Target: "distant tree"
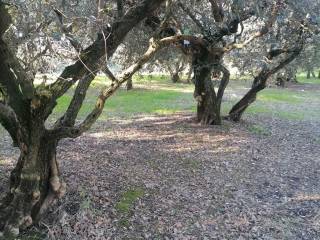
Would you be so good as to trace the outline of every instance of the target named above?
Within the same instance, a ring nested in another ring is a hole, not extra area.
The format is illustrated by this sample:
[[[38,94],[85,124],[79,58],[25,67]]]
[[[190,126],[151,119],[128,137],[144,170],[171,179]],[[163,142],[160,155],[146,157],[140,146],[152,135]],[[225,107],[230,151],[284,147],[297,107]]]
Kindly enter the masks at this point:
[[[193,62],[195,89],[194,95],[198,102],[197,113],[197,120],[203,124],[221,124],[221,105],[224,91],[228,84],[230,74],[228,69],[223,64],[223,59],[226,54],[233,54],[233,52],[250,47],[254,49],[261,48],[258,52],[262,52],[262,56],[269,57],[269,63],[265,64],[261,61],[255,69],[263,68],[255,79],[252,90],[237,104],[230,111],[229,118],[236,121],[239,120],[243,112],[254,100],[257,92],[261,90],[265,87],[265,80],[292,61],[296,57],[300,51],[304,33],[300,31],[300,34],[293,34],[293,32],[298,30],[297,27],[293,27],[292,36],[296,40],[292,47],[286,48],[280,46],[276,51],[272,48],[266,49],[265,45],[257,44],[260,38],[267,37],[272,32],[282,10],[286,7],[282,1],[226,1],[223,3],[220,1],[211,0],[207,2],[200,2],[194,1],[189,4],[183,3],[178,1],[178,5],[198,28],[198,32],[193,32],[189,39],[185,38],[189,44],[184,48],[190,48],[193,56]],[[221,79],[217,92],[211,78],[213,72],[222,72]],[[201,16],[198,13],[197,9],[205,9],[206,13]],[[239,58],[231,57],[232,61],[236,62]],[[279,59],[278,64],[274,64],[274,59]],[[184,17],[180,12],[179,17]],[[281,45],[280,39],[278,42]]]

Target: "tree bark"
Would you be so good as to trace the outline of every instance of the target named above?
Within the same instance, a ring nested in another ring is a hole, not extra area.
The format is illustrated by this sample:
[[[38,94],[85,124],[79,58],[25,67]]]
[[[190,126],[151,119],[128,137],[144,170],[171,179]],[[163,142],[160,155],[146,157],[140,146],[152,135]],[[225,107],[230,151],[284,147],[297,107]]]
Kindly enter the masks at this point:
[[[173,83],[181,82],[180,81],[180,77],[178,72],[175,72],[171,74],[171,79]]]
[[[267,65],[264,66],[258,75],[258,76],[255,77],[251,88],[243,98],[233,106],[229,113],[229,115],[227,118],[231,120],[236,122],[240,121],[241,118],[246,109],[256,100],[257,93],[264,89],[266,87],[266,83],[269,77],[276,73],[281,69],[288,65],[290,63],[299,55],[303,48],[303,41],[299,42],[297,46],[290,49],[291,54],[281,61],[280,61],[278,65],[274,67],[269,69]]]
[[[237,122],[241,120],[242,115],[245,111],[250,105],[252,103],[256,100],[257,93],[262,90],[266,87],[266,82],[270,74],[268,74],[268,71],[265,67],[260,73],[257,77],[255,77],[252,87],[247,93],[237,104],[233,106],[229,113],[229,118],[233,121]]]
[[[129,91],[133,89],[133,84],[132,77],[127,81],[126,86],[127,91]]]
[[[198,103],[197,106],[197,121],[204,125],[221,125],[221,119],[219,110],[216,104],[217,102],[217,98],[211,78],[212,68],[212,64],[210,64],[210,55],[207,50],[203,50],[199,55],[194,57],[194,73],[195,89],[194,96]]]
[[[2,39],[4,33],[10,25],[10,18],[4,3],[0,0],[0,85],[2,98],[0,104],[0,123],[4,125],[20,149],[20,156],[17,164],[10,177],[10,190],[1,202],[0,209],[0,238],[4,235],[5,240],[19,234],[19,230],[26,228],[38,220],[48,206],[56,199],[64,194],[66,186],[60,178],[58,164],[56,158],[56,149],[59,139],[67,137],[77,137],[90,128],[102,112],[106,99],[112,95],[124,82],[143,66],[160,47],[156,44],[152,45],[139,61],[131,66],[120,79],[114,81],[110,88],[104,89],[98,98],[95,106],[92,111],[79,126],[73,126],[84,98],[85,93],[95,76],[94,71],[100,68],[99,60],[107,53],[110,58],[128,32],[148,14],[158,8],[164,0],[142,0],[129,10],[122,21],[116,21],[112,26],[110,35],[107,40],[100,37],[81,54],[81,59],[74,64],[66,67],[58,80],[42,89],[34,88],[32,79],[30,79],[8,47]],[[43,124],[56,104],[56,100],[61,96],[78,80],[80,80],[73,99],[64,117],[58,121],[53,129],[47,130]]]
[[[19,141],[20,155],[17,165],[11,173],[10,180],[10,190],[2,201],[0,206],[1,210],[0,215],[0,229],[7,238],[13,237],[19,234],[19,230],[26,228],[38,221],[40,217],[54,200],[64,195],[66,188],[65,183],[61,180],[56,156],[56,151],[57,141],[48,139],[45,133],[44,126],[38,121],[33,120],[29,122],[33,126],[32,130],[24,128],[22,132],[27,133],[28,136]]]
[[[198,102],[197,113],[197,120],[201,123],[205,125],[221,125],[222,122],[221,117],[221,105],[222,99],[225,89],[228,85],[230,74],[228,70],[221,64],[221,60],[223,55],[221,48],[209,47],[201,47],[193,57],[193,62],[195,89],[194,96]],[[219,88],[217,93],[216,93],[213,82],[211,78],[213,71],[218,71],[224,73],[220,83]]]

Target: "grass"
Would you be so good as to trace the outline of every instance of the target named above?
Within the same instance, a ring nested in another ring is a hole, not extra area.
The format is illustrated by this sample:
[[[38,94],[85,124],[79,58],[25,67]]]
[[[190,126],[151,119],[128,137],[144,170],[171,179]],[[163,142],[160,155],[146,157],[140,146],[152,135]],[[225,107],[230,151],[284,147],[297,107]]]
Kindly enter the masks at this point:
[[[116,94],[107,100],[104,112],[99,119],[104,120],[115,117],[131,117],[135,115],[156,114],[160,115],[169,114],[185,111],[193,111],[195,103],[192,97],[192,85],[182,84],[171,84],[168,79],[160,76],[151,77],[137,78],[135,82],[135,89],[128,92],[123,89],[121,89],[115,93]],[[79,113],[79,118],[82,119],[90,112],[95,103],[97,94],[99,93],[99,90],[107,84],[100,76],[93,83],[91,88],[88,92],[87,97]],[[58,104],[53,113],[53,119],[55,119],[63,114],[67,108],[71,100],[74,89],[73,89],[58,100]]]
[[[320,84],[320,79],[318,78],[317,77],[319,73],[320,70],[318,70],[314,71],[314,72],[316,76],[316,78],[311,77],[310,79],[307,79],[306,72],[301,72],[297,75],[299,83],[301,83],[306,84],[304,83],[311,84]]]
[[[123,214],[128,214],[130,213],[135,202],[144,195],[144,190],[141,188],[133,188],[123,193],[119,201],[116,205],[115,207],[117,210],[118,211]]]
[[[172,114],[182,112],[196,112],[196,103],[193,97],[194,86],[191,84],[173,84],[168,77],[159,75],[148,75],[143,77],[138,75],[134,79],[134,90],[128,91],[121,89],[115,93],[115,95],[108,99],[103,113],[99,119],[103,121],[113,118],[126,118],[141,115],[161,115]],[[302,91],[290,89],[272,88],[267,88],[258,94],[256,102],[249,107],[245,114],[258,114],[271,115],[279,118],[293,120],[304,120],[320,118],[320,113],[315,109],[306,109],[302,107],[307,102],[311,100],[315,103],[320,103],[320,96],[316,92],[308,91]],[[101,88],[111,83],[103,77],[97,77],[88,92],[87,97],[83,105],[79,114],[79,119],[83,119],[90,112],[94,105],[98,94]],[[248,82],[238,80],[232,81],[228,87],[229,91],[235,93],[238,97],[224,101],[222,108],[222,113],[226,115],[234,103],[245,93],[246,89],[249,85]],[[70,103],[74,89],[71,89],[68,93],[59,99],[51,119],[53,120],[62,115]],[[306,79],[301,75],[298,80],[302,82]],[[292,107],[295,111],[293,113]]]
[[[29,231],[25,234],[20,234],[22,235],[17,238],[13,238],[16,240],[41,240],[46,239],[46,238],[45,234],[42,233],[35,230],[34,231],[30,230],[32,231]]]
[[[250,125],[249,127],[248,125],[248,130],[252,133],[257,134],[255,135],[266,136],[270,136],[271,134],[271,132],[263,126],[259,125]]]
[[[258,95],[258,100],[266,102],[274,102],[295,103],[299,103],[303,102],[303,97],[299,94],[290,90],[286,89],[267,89],[262,92],[262,93]]]
[[[194,86],[191,84],[182,84],[184,83],[173,84],[168,77],[160,75],[153,75],[141,76],[137,75],[134,79],[134,89],[128,92],[123,89],[119,89],[112,97],[108,99],[103,113],[99,119],[103,121],[114,118],[125,118],[142,115],[161,115],[172,114],[182,112],[196,112],[196,103],[193,97]],[[245,114],[263,114],[291,120],[300,120],[320,118],[320,113],[317,109],[311,108],[306,109],[302,107],[307,102],[313,102],[315,105],[320,103],[320,96],[314,91],[303,91],[289,89],[271,88],[267,88],[258,94],[257,101],[248,108]],[[87,96],[79,114],[78,119],[84,119],[91,110],[95,104],[97,96],[102,88],[111,83],[103,77],[97,76],[87,94]],[[241,80],[232,81],[227,89],[236,95],[233,99],[228,99],[223,102],[222,108],[222,112],[225,116],[232,106],[248,90],[244,89],[251,85]],[[50,123],[54,121],[64,113],[70,103],[74,89],[73,87],[67,94],[58,99],[58,104],[49,119]],[[300,82],[306,82],[305,72],[297,77]],[[311,79],[313,84],[320,83],[320,79]],[[3,130],[0,126],[0,134],[3,135]],[[293,113],[292,106],[295,111]]]

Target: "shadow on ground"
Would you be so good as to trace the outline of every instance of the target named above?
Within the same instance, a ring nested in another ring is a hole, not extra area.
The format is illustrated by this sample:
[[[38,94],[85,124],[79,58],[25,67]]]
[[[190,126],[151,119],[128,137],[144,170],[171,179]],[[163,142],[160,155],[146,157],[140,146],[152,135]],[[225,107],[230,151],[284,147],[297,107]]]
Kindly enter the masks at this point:
[[[220,127],[205,127],[195,124],[190,115],[179,114],[170,116],[138,118],[124,121],[101,122],[95,130],[75,140],[65,140],[60,144],[59,157],[65,179],[69,188],[68,193],[40,226],[42,230],[52,239],[320,239],[320,217],[319,213],[320,201],[320,148],[320,129],[316,127],[320,122],[289,121],[256,116],[238,124],[226,122]],[[250,130],[252,125],[267,130],[268,134],[261,134],[261,131]],[[0,166],[2,172],[13,164],[7,159],[7,167]]]

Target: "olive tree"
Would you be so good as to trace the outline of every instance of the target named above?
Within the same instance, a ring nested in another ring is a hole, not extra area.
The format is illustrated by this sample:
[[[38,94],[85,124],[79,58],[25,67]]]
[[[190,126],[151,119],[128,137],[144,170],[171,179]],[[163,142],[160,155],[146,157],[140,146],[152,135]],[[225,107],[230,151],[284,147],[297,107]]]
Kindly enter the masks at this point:
[[[101,27],[96,39],[85,48],[79,48],[78,59],[72,64],[66,67],[55,81],[49,84],[36,86],[34,82],[34,77],[26,72],[20,62],[4,40],[4,36],[12,21],[8,11],[9,5],[0,0],[0,122],[9,133],[15,144],[20,150],[20,156],[14,169],[11,173],[9,191],[2,201],[0,208],[0,230],[5,237],[18,234],[20,229],[26,228],[39,219],[51,203],[57,198],[62,196],[66,190],[66,185],[61,178],[58,160],[56,156],[56,149],[60,139],[68,137],[75,138],[87,131],[98,118],[102,111],[106,100],[136,71],[148,60],[149,51],[130,67],[108,87],[101,92],[93,109],[82,122],[76,125],[76,119],[90,84],[100,69],[105,67],[101,63],[110,58],[124,39],[129,31],[146,17],[150,12],[154,12],[164,1],[160,0],[142,0],[136,2],[123,16],[120,20],[116,20],[112,24]],[[63,116],[57,120],[52,128],[47,128],[45,123],[57,104],[57,100],[76,84],[76,88],[71,102]]]

